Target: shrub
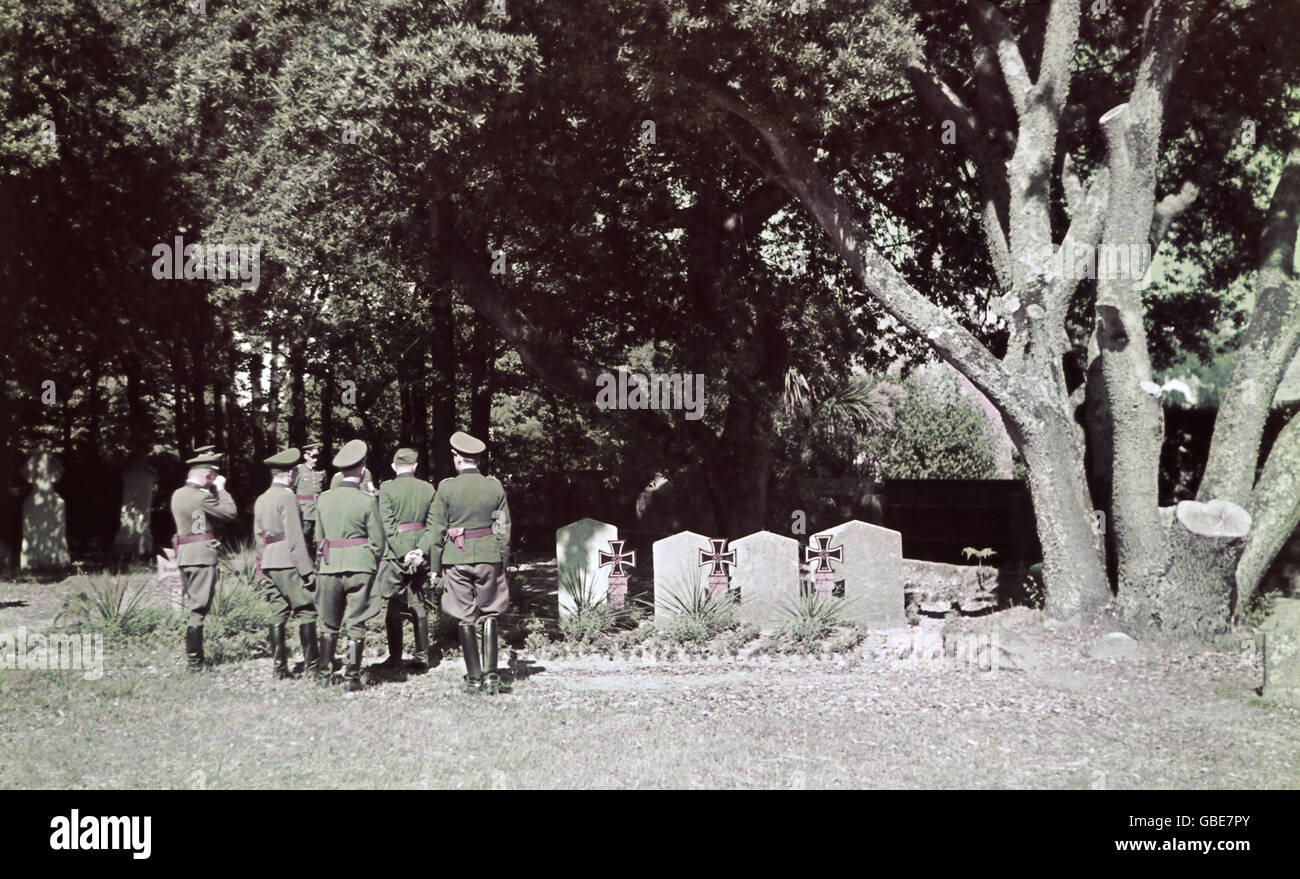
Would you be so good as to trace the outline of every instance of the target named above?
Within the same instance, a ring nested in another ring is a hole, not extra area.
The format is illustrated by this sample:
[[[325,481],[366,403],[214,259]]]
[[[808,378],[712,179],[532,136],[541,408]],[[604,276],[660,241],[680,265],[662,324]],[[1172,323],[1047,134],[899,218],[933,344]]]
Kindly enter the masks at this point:
[[[1253,598],[1245,612],[1240,615],[1239,625],[1248,629],[1257,629],[1271,615],[1275,607],[1277,592],[1258,592]]]
[[[664,589],[663,600],[665,608],[671,615],[671,620],[662,630],[664,636],[673,642],[681,644],[707,642],[720,633],[734,629],[739,625],[736,602],[731,592],[716,595],[700,587],[697,580],[690,574],[684,574],[668,582]]]
[[[84,588],[67,596],[54,622],[55,626],[84,626],[88,624],[97,624],[108,630],[115,630],[127,625],[143,610],[142,599],[149,585],[148,578],[134,578],[129,575],[109,574],[105,573],[89,577]]]

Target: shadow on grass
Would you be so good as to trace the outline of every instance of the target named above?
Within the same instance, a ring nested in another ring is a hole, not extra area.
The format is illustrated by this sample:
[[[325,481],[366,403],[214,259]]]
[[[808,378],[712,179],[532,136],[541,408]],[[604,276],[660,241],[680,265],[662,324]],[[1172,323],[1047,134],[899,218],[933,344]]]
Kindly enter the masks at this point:
[[[524,679],[546,671],[545,667],[530,660],[520,659],[512,655],[506,669],[502,669],[502,679],[509,683]]]

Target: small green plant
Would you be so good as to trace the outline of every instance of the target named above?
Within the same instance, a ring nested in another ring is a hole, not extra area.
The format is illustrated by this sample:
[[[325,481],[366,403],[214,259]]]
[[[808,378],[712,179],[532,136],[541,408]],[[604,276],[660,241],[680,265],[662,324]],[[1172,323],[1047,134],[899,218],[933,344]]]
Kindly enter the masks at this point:
[[[1266,619],[1272,614],[1275,608],[1277,594],[1272,592],[1256,593],[1245,612],[1239,616],[1239,625],[1246,629],[1255,629],[1261,626]]]
[[[266,635],[270,620],[269,606],[265,599],[263,590],[252,587],[251,581],[242,581],[235,576],[229,580],[219,579],[205,623],[205,650],[213,662],[227,662],[270,655]]]
[[[1029,567],[1021,580],[1021,590],[1026,606],[1041,609],[1045,604],[1046,593],[1044,584],[1043,567],[1040,562]]]
[[[842,598],[824,597],[815,590],[809,590],[802,594],[797,602],[792,605],[787,603],[783,609],[793,617],[782,627],[783,632],[795,643],[811,644],[823,642],[840,625],[843,617],[845,602]]]
[[[69,594],[55,619],[55,626],[82,625],[97,623],[112,629],[119,629],[127,626],[142,609],[142,600],[149,585],[148,579],[124,575],[103,573],[89,578],[84,589]]]
[[[593,643],[604,634],[626,620],[628,616],[628,608],[615,608],[608,596],[597,589],[598,574],[590,574],[583,568],[564,568],[559,571],[558,584],[562,594],[569,596],[570,613],[561,618],[559,624],[560,633],[565,639],[580,645]]]
[[[707,642],[720,633],[734,629],[740,624],[735,599],[730,592],[715,594],[700,586],[697,579],[689,572],[681,572],[666,585],[661,597],[665,611],[672,617],[662,632],[669,640],[679,644]]]
[[[996,551],[989,547],[979,549],[968,546],[963,548],[963,555],[968,562],[973,556],[977,561],[977,578],[980,591],[984,591],[985,587],[984,583],[986,574],[986,570],[985,561],[997,555]]]
[[[860,623],[855,623],[849,630],[831,641],[827,649],[832,653],[846,654],[860,645],[866,639],[867,633],[866,627]]]
[[[251,587],[255,586],[256,558],[255,550],[251,543],[242,542],[234,545],[223,544],[220,549],[218,561],[220,580],[225,583],[233,582]]]
[[[526,633],[523,646],[526,653],[541,658],[547,654],[551,643],[546,631],[546,622],[538,617],[530,617],[525,622]]]

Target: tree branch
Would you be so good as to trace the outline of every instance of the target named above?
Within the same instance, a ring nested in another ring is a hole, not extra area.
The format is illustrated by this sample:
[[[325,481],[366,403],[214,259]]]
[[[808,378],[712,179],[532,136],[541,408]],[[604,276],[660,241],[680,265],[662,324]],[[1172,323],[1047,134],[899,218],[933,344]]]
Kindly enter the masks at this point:
[[[1300,347],[1300,282],[1295,281],[1293,268],[1297,233],[1300,229],[1300,139],[1295,137],[1272,195],[1260,241],[1256,305],[1235,356],[1229,387],[1232,392],[1223,399],[1216,423],[1205,472],[1198,496],[1221,497],[1242,504],[1252,489],[1263,430],[1274,395],[1285,372]],[[1276,447],[1270,456],[1270,462],[1278,453]]]
[[[999,361],[951,316],[916,291],[876,249],[852,217],[852,211],[820,171],[805,147],[719,85],[698,83],[708,102],[714,107],[751,125],[763,140],[807,211],[819,223],[865,290],[904,325],[923,336],[940,355],[971,379],[1008,417],[1024,423],[1030,415],[1015,394],[1015,382]]]
[[[985,0],[974,0],[966,6],[970,15],[972,33],[979,44],[996,55],[1010,99],[1018,117],[1022,117],[1027,109],[1033,84],[1018,47],[1010,24],[997,6]]]

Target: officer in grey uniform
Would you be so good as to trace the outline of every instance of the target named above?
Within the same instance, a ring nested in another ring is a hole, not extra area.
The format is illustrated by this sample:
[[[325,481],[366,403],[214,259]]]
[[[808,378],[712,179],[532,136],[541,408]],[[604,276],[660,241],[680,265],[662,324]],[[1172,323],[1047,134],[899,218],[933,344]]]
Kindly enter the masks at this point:
[[[288,448],[264,460],[271,473],[271,485],[254,503],[253,533],[256,556],[255,579],[262,587],[272,609],[272,619],[269,632],[273,658],[273,675],[280,679],[290,677],[285,631],[290,620],[297,624],[304,657],[304,674],[319,674],[314,587],[314,566],[305,541],[298,502],[291,486],[295,467],[302,458],[297,448]]]
[[[297,465],[294,471],[293,487],[303,523],[304,539],[310,556],[314,563],[316,554],[314,528],[316,503],[324,485],[324,472],[315,468],[320,448],[319,443],[311,442],[304,446],[302,452],[302,462]]]
[[[428,513],[427,553],[431,566],[431,578],[444,571],[442,610],[459,621],[458,632],[467,669],[466,682],[468,691],[496,693],[501,687],[497,669],[498,633],[497,616],[509,609],[510,601],[504,569],[510,540],[510,515],[504,488],[496,478],[479,473],[479,461],[486,448],[483,442],[459,430],[451,436],[450,444],[457,475],[441,481]],[[482,620],[482,651],[480,655],[475,625]]]
[[[218,577],[218,542],[211,524],[220,521],[233,521],[237,514],[234,500],[225,489],[225,477],[218,475],[221,455],[206,445],[185,463],[190,467],[186,483],[172,493],[170,505],[176,529],[172,542],[183,585],[185,603],[188,613],[186,636],[187,667],[191,671],[201,671],[204,664],[203,637],[205,619],[211,604]]]

